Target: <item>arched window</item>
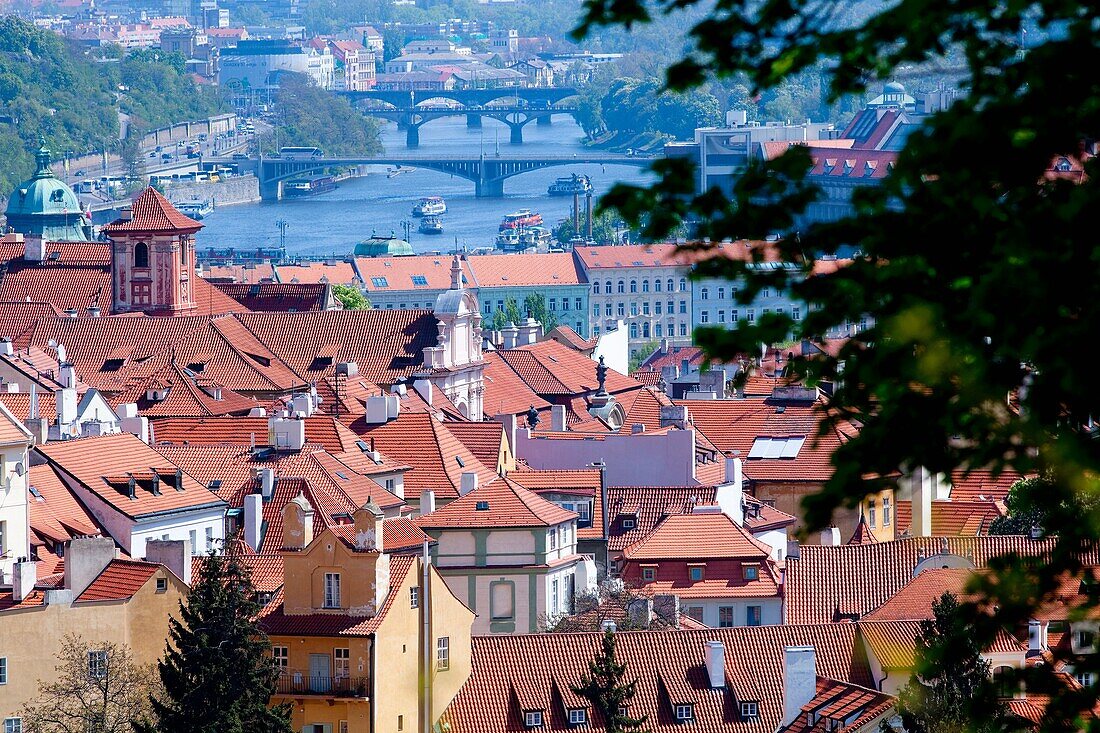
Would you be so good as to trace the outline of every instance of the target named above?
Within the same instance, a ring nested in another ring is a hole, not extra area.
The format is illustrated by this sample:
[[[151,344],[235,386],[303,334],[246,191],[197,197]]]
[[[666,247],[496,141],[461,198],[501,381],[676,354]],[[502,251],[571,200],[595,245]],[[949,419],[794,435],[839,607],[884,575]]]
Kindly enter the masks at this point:
[[[598,295],[600,292],[600,284],[598,281],[594,281],[596,282],[593,282],[593,286],[592,293]]]
[[[1000,698],[1011,698],[1015,696],[1019,689],[1017,683],[1013,678],[1014,672],[1012,668],[1007,666],[1000,666],[993,670],[993,677],[994,687],[997,693]]]
[[[630,334],[630,338],[634,339],[638,338],[638,325],[635,323],[631,323],[629,329]]]
[[[679,289],[682,293],[687,290],[687,283],[686,278],[681,278],[679,282]]]
[[[143,242],[139,242],[135,245],[134,252],[134,268],[149,268],[149,254],[148,245]]]
[[[673,292],[674,290],[674,280],[670,278],[667,281],[667,291],[669,292]]]
[[[617,284],[617,289],[618,293],[625,293],[625,283],[623,280],[619,280]]]
[[[650,289],[650,285],[648,279],[642,279],[642,293],[648,293]]]
[[[642,334],[643,338],[650,338],[650,323],[646,322],[643,322],[642,327]]]
[[[709,295],[709,289],[705,287],[700,290],[700,296],[701,300],[707,300]]]
[[[635,280],[631,280],[630,283],[630,293],[636,293],[637,291],[637,281]]]
[[[612,292],[612,282],[608,280],[605,284],[605,291],[604,289],[605,294],[611,294]]]
[[[661,292],[662,288],[661,287],[661,280],[659,279],[655,279],[654,284],[654,291],[657,292]]]

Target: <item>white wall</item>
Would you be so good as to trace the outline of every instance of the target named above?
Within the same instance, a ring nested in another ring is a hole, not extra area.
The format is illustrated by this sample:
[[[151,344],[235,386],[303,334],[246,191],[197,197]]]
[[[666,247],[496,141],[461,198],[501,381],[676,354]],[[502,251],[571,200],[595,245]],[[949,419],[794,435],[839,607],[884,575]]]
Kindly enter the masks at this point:
[[[616,434],[601,434],[590,439],[556,439],[546,436],[532,437],[529,429],[517,430],[516,458],[525,460],[532,468],[553,470],[585,468],[602,459],[606,465],[606,486],[695,486],[695,434],[693,429],[668,431],[664,433]]]
[[[28,473],[24,470],[22,477],[16,473],[16,466],[21,462],[25,470],[28,466],[26,446],[6,446],[0,450],[0,518],[0,522],[4,522],[3,546],[0,550],[0,574],[4,582],[10,582],[12,567],[16,558],[29,556]]]

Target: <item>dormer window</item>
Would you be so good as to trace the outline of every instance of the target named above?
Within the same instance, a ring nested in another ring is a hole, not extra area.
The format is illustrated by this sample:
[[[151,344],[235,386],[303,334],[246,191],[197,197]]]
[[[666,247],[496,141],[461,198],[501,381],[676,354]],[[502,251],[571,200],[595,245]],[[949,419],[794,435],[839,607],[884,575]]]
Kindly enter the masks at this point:
[[[693,720],[693,705],[689,704],[677,704],[675,707],[675,717],[677,721],[684,722]]]
[[[569,709],[569,725],[584,725],[587,719],[586,710],[582,709]]]
[[[642,579],[645,581],[656,581],[656,566],[652,566],[648,567],[642,567]]]
[[[700,564],[698,565],[689,565],[689,577],[692,582],[700,582],[704,580],[705,574],[704,572],[705,566]]]
[[[742,719],[754,719],[758,717],[758,702],[754,701],[742,701],[740,707],[741,715]]]
[[[742,568],[743,579],[747,581],[754,581],[759,579],[759,568],[755,565],[744,565]]]
[[[538,728],[543,726],[543,716],[542,711],[525,711],[525,726],[528,728]]]

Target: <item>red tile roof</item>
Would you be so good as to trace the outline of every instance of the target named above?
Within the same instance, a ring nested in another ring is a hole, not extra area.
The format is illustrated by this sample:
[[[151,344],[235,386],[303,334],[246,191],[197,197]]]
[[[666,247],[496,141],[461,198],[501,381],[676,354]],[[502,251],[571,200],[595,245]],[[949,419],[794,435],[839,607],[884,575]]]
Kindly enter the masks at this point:
[[[383,424],[370,424],[362,417],[349,424],[349,428],[368,442],[373,441],[377,450],[393,460],[411,467],[404,479],[406,495],[414,496],[427,489],[435,490],[437,498],[445,500],[457,497],[463,472],[477,472],[480,483],[486,484],[497,478],[495,467],[487,467],[440,422],[427,413],[401,412],[398,417]]]
[[[479,487],[463,496],[457,498],[431,513],[420,516],[415,522],[423,529],[527,527],[551,526],[577,519],[577,514],[548,501],[517,483],[506,478],[502,478],[488,485]]]
[[[961,599],[965,599],[965,590],[967,583],[975,576],[975,571],[965,568],[930,568],[925,570],[902,587],[882,605],[861,617],[868,621],[882,621],[924,619],[933,617],[932,604],[945,593],[950,593]]]
[[[697,486],[693,487],[609,487],[605,488],[608,498],[608,553],[616,553],[646,536],[667,516],[690,513],[696,505],[709,505],[714,503],[716,493],[713,486]],[[634,522],[634,527],[626,527],[624,521]]]
[[[951,488],[950,497],[952,501],[984,501],[1005,500],[1012,485],[1025,478],[1013,470],[1006,470],[995,477],[991,471],[981,470],[975,470],[968,473],[961,471],[953,471],[950,478]]]
[[[281,636],[286,635],[320,637],[360,637],[372,635],[382,623],[398,594],[393,591],[404,583],[411,570],[418,566],[416,556],[391,556],[390,565],[390,590],[377,614],[372,616],[330,613],[299,614],[289,615],[284,613],[280,595],[265,609],[259,620],[260,628],[270,636]]]
[[[538,410],[548,410],[551,404],[541,397],[503,360],[498,352],[490,352],[485,355],[483,406],[486,415],[493,416],[501,414],[520,415],[527,412],[533,406]]]
[[[591,523],[587,526],[578,526],[577,537],[581,539],[604,539],[601,469],[549,470],[536,470],[524,466],[507,473],[508,478],[527,489],[539,494],[563,493],[592,498]]]
[[[269,263],[245,264],[204,264],[200,268],[201,275],[211,281],[220,284],[238,283],[245,284],[267,283],[273,281],[274,275],[274,267]]]
[[[127,433],[118,433],[94,437],[47,443],[36,447],[36,451],[63,475],[67,474],[122,514],[131,518],[175,510],[222,506],[223,501],[185,472],[177,476],[177,467],[134,435]],[[128,481],[132,477],[135,483],[135,498],[128,496]],[[159,494],[154,492],[154,476],[159,477]],[[182,488],[175,485],[178,479],[182,480]]]
[[[413,293],[418,290],[431,291],[440,291],[449,289],[451,281],[450,268],[454,259],[448,256],[438,255],[419,255],[415,256],[380,257],[356,257],[355,262],[356,271],[362,278],[364,288],[369,292],[384,292],[400,291]],[[469,285],[473,282],[468,261],[463,258],[462,263],[464,281]],[[412,281],[414,277],[423,277],[426,284],[419,285]],[[374,281],[379,278],[384,278],[384,286],[382,280]]]
[[[787,556],[784,614],[787,623],[825,623],[848,617],[860,617],[883,604],[909,582],[919,560],[936,555],[946,548],[950,553],[971,559],[977,567],[984,567],[991,558],[1010,552],[1031,557],[1049,551],[1054,544],[1049,540],[1035,540],[1022,536],[983,536],[975,537],[906,538],[866,545],[819,546],[802,545],[797,555]],[[1088,564],[1099,564],[1095,551],[1081,559]]]
[[[864,516],[861,513],[856,528],[846,544],[853,545],[873,544],[878,541],[874,534],[868,526]]]
[[[819,675],[869,687],[874,684],[853,623],[812,626],[777,626],[690,630],[668,633],[629,631],[617,633],[617,659],[626,665],[627,677],[638,680],[630,714],[648,716],[647,726],[657,733],[684,731],[684,723],[674,720],[674,703],[694,704],[692,731],[759,733],[773,733],[782,719],[784,647],[809,644],[815,648]],[[524,730],[524,710],[542,710],[545,730],[570,730],[561,692],[580,681],[600,645],[601,633],[565,633],[474,637],[473,644],[473,673],[444,714],[443,721],[462,733],[496,733],[507,730]],[[704,663],[707,641],[722,641],[726,651],[726,689],[711,690]],[[739,701],[756,701],[760,705],[757,718],[740,717]],[[604,721],[597,719],[590,724],[592,730],[604,730]]]
[[[112,302],[112,286],[109,266],[76,264],[58,264],[43,262],[26,262],[13,265],[0,278],[0,301],[47,301],[59,311],[75,309],[79,318],[89,316],[87,309],[95,304],[105,313],[109,312]]]
[[[28,473],[31,490],[28,500],[31,530],[33,535],[32,544],[47,544],[52,552],[59,545],[75,537],[102,534],[98,524],[94,518],[73,494],[49,464],[30,466]]]
[[[152,426],[156,443],[178,445],[265,445],[267,441],[268,417],[209,417],[205,418],[164,418],[153,421]],[[357,436],[332,415],[316,414],[304,419],[306,442],[323,448],[333,454],[337,454],[358,449],[356,445]]]
[[[275,278],[278,283],[285,284],[310,284],[357,285],[361,284],[352,262],[308,262],[289,265],[275,265]]]
[[[148,187],[133,200],[130,218],[121,218],[105,226],[102,230],[108,237],[114,233],[131,232],[148,233],[179,232],[197,232],[203,225],[179,212],[166,198],[152,187]]]
[[[241,312],[251,311],[258,312],[296,312],[320,310],[324,308],[329,291],[325,284],[276,283],[229,283],[210,280],[210,284],[244,307]]]
[[[623,549],[622,553],[624,560],[631,562],[677,559],[704,560],[719,559],[752,559],[763,560],[769,556],[771,549],[753,537],[723,512],[708,512],[696,514],[671,514],[659,523],[653,531],[638,541]]]
[[[147,417],[202,417],[228,415],[243,415],[261,404],[255,400],[244,396],[209,379],[205,379],[177,363],[170,363],[158,371],[132,380],[128,388],[112,398],[114,405],[136,403],[141,414]],[[166,392],[165,398],[158,400],[149,399],[149,391]]]
[[[140,590],[161,568],[160,564],[129,560],[114,559],[106,567],[77,598],[76,602],[127,600]]]
[[[556,341],[548,340],[497,352],[500,358],[535,392],[545,397],[551,395],[584,395],[597,390],[596,361]],[[637,381],[609,368],[605,385],[608,392],[615,395],[642,388]]]
[[[451,421],[446,423],[446,428],[486,467],[494,470],[498,468],[502,446],[505,440],[503,424],[495,421],[471,422]]]
[[[874,689],[839,681],[818,677],[815,696],[800,709],[802,714],[797,715],[789,724],[780,728],[776,733],[830,733],[835,730],[848,729],[856,730],[873,722],[878,718],[892,713],[897,698]]]
[[[931,533],[936,536],[966,535],[971,536],[988,534],[992,521],[1005,514],[1004,505],[991,501],[951,501],[931,501]],[[899,500],[896,504],[895,532],[900,533],[910,532],[912,521],[912,502]]]
[[[911,670],[915,667],[916,643],[920,628],[920,620],[897,620],[893,621],[861,621],[853,625],[858,626],[862,637],[884,670]],[[1022,658],[1027,647],[1005,631],[1000,631],[993,641],[985,651],[997,653],[1019,653]]]
[[[473,278],[471,285],[475,287],[510,287],[576,285],[588,283],[582,269],[571,253],[536,253],[538,254],[477,255],[469,256],[466,261]]]
[[[598,344],[598,339],[585,339],[578,334],[574,329],[567,325],[562,324],[557,326],[546,335],[550,339],[555,340],[578,351],[590,353],[595,349]]]

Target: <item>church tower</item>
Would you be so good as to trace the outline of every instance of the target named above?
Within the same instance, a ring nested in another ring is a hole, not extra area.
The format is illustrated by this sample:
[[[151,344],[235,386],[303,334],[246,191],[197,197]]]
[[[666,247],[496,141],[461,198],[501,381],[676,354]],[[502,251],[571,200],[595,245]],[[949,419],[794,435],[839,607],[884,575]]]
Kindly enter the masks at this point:
[[[203,225],[179,212],[163,195],[151,187],[141,193],[119,219],[104,227],[102,231],[112,242],[112,278],[113,312],[139,311],[167,315],[186,313],[194,309],[195,259],[194,235]]]

